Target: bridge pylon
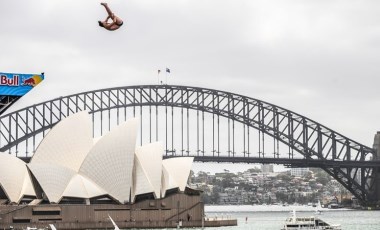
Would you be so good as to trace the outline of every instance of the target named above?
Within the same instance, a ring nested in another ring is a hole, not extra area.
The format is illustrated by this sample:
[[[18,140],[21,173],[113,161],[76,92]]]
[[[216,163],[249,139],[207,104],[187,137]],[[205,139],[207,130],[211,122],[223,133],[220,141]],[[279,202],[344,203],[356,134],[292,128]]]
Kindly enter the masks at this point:
[[[373,178],[375,182],[374,185],[375,185],[371,193],[373,194],[373,200],[377,201],[379,206],[380,204],[380,167],[377,167],[373,172]],[[375,160],[380,159],[380,131],[379,131],[375,134],[373,148],[376,152],[376,154],[373,160]]]

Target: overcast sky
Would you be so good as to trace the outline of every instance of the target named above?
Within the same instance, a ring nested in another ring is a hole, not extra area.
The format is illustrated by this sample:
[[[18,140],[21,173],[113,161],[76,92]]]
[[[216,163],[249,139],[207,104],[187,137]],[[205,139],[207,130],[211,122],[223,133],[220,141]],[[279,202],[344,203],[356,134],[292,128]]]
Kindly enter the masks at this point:
[[[113,0],[108,2],[112,10],[124,20],[124,25],[118,31],[107,31],[98,26],[97,21],[105,19],[106,13],[99,1],[89,0],[32,0],[0,0],[1,45],[0,54],[0,72],[31,73],[45,72],[45,81],[16,103],[13,110],[50,99],[84,91],[111,87],[157,83],[157,69],[171,68],[168,84],[195,86],[230,91],[272,103],[309,117],[346,136],[372,147],[374,134],[380,130],[380,13],[380,1],[319,0],[279,1],[263,0]]]

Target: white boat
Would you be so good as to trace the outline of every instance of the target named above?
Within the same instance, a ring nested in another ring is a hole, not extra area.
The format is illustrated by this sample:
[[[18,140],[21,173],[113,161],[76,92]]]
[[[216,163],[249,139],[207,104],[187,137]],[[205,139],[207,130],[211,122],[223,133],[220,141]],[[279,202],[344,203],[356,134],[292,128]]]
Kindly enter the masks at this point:
[[[119,228],[114,221],[110,216],[109,214],[108,216],[112,223],[115,228],[113,229],[116,230],[121,230]]]
[[[341,230],[341,226],[339,225],[331,225],[317,217],[312,216],[310,217],[296,217],[296,213],[294,210],[293,213],[292,217],[287,218],[283,228],[281,229],[284,230],[304,230],[308,229],[327,230]]]
[[[318,199],[318,202],[316,206],[315,213],[315,215],[321,215],[322,213],[322,207],[320,202]]]

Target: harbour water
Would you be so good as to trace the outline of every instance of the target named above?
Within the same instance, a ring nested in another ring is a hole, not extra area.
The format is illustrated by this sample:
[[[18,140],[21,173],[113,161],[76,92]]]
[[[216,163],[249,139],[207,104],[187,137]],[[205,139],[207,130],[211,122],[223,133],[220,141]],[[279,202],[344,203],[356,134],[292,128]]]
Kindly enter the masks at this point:
[[[210,230],[246,230],[279,230],[282,228],[285,221],[291,214],[292,210],[296,210],[297,216],[315,216],[315,208],[308,206],[289,206],[271,205],[265,206],[257,205],[255,206],[206,206],[205,210],[206,212],[206,218],[236,218],[238,221],[238,226],[232,227],[206,228]],[[349,209],[322,209],[322,214],[317,216],[330,224],[341,224],[343,230],[380,230],[380,211],[353,210]]]

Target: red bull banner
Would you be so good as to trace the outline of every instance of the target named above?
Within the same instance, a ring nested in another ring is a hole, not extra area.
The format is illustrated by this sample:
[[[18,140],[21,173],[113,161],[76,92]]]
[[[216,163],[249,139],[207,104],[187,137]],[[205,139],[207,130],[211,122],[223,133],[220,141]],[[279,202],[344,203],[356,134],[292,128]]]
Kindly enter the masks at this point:
[[[24,74],[8,73],[4,73],[0,72],[0,95],[13,96],[22,96],[29,92],[30,90],[44,80],[44,74]]]

